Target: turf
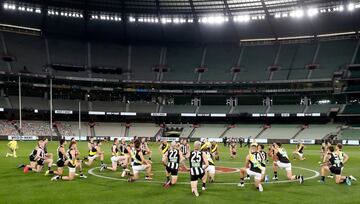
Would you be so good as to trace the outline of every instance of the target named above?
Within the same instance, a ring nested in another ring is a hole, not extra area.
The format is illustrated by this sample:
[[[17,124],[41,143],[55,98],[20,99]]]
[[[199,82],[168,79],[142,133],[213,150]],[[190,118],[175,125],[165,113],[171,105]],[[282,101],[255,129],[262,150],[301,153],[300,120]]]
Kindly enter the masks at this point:
[[[179,174],[179,182],[185,182],[164,190],[161,184],[165,179],[163,167],[160,163],[161,157],[157,150],[158,144],[150,144],[153,151],[153,160],[154,180],[159,182],[150,182],[142,181],[133,183],[117,180],[101,178],[88,174],[88,170],[98,166],[100,162],[96,162],[92,167],[83,169],[89,177],[85,179],[77,178],[73,181],[50,182],[50,177],[31,172],[27,174],[16,168],[19,163],[28,163],[28,155],[35,146],[35,142],[19,142],[18,158],[5,158],[6,150],[6,141],[1,141],[0,146],[0,204],[33,203],[71,204],[80,203],[92,204],[103,203],[190,203],[288,203],[360,203],[360,185],[355,182],[350,186],[335,184],[334,180],[328,178],[324,184],[317,183],[318,177],[307,181],[302,185],[295,183],[264,183],[264,192],[260,193],[251,185],[247,185],[242,189],[238,188],[239,174],[235,173],[217,174],[215,183],[207,185],[208,189],[204,192],[200,192],[200,197],[196,198],[191,194],[190,185],[185,183],[189,181],[189,173],[183,173]],[[238,168],[243,166],[245,155],[249,152],[247,148],[238,149],[239,154],[236,159],[230,159],[228,149],[220,145],[220,161],[216,162],[217,166]],[[319,171],[319,152],[320,146],[314,145],[306,148],[305,152],[307,160],[303,161],[292,161],[293,166]],[[359,147],[347,147],[343,150],[351,157],[345,167],[344,174],[359,177],[359,168],[360,156]],[[99,168],[92,171],[97,175],[120,179],[120,172],[99,172]],[[293,171],[306,177],[312,177],[316,173],[295,167]],[[106,153],[105,163],[110,164],[110,142],[102,146]],[[56,153],[57,142],[50,142],[48,148],[50,152]],[[77,145],[82,153],[86,154],[86,142],[82,142]],[[285,147],[290,154],[294,148],[294,145],[286,145]],[[285,180],[285,172],[281,170],[279,174],[280,180]],[[267,170],[269,177],[273,176],[270,164]]]

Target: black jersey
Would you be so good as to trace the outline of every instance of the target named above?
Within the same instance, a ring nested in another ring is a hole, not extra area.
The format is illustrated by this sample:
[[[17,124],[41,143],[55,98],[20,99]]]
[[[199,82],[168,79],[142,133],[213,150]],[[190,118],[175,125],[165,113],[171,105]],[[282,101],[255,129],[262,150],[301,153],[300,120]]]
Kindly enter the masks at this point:
[[[342,168],[343,166],[342,160],[340,155],[336,153],[329,153],[330,157],[329,162],[331,166]]]
[[[276,155],[281,163],[290,163],[289,159],[288,158],[287,152],[282,148],[280,148]]]
[[[187,144],[181,144],[180,147],[181,153],[184,155],[186,155],[188,152],[189,151],[188,146]]]
[[[64,148],[61,144],[57,149],[58,160],[59,160],[65,161],[65,155],[59,150],[62,148]]]
[[[267,153],[264,151],[259,151],[258,154],[260,156],[261,160],[261,164],[264,168],[266,165],[267,157]]]
[[[300,153],[303,153],[304,145],[300,144],[298,146],[298,150],[296,150]]]
[[[37,149],[35,148],[30,154],[29,156],[31,156],[35,157],[37,154]]]
[[[127,144],[120,144],[119,148],[120,152],[122,155],[127,154],[129,153],[127,149]]]
[[[136,166],[142,165],[143,162],[139,154],[141,151],[141,149],[134,149],[133,152],[132,157],[133,161],[133,165]]]
[[[190,153],[190,160],[189,158],[190,166],[190,174],[193,175],[200,175],[204,173],[204,169],[202,167],[203,163],[204,163],[201,150],[200,151],[195,150]]]
[[[68,163],[68,167],[73,168],[77,167],[76,166],[76,157],[73,157],[71,153],[72,150],[75,150],[73,149],[68,149],[66,155],[67,153]]]
[[[119,151],[118,146],[119,145],[113,144],[111,148],[112,156],[118,156]]]
[[[250,170],[254,172],[260,173],[262,172],[261,167],[262,169],[262,157],[259,152],[255,152],[248,155],[250,156],[249,160],[250,166]]]
[[[167,158],[168,162],[167,163],[167,167],[171,168],[172,169],[178,169],[179,167],[180,158],[180,154],[179,150],[175,149],[169,149],[167,153]]]

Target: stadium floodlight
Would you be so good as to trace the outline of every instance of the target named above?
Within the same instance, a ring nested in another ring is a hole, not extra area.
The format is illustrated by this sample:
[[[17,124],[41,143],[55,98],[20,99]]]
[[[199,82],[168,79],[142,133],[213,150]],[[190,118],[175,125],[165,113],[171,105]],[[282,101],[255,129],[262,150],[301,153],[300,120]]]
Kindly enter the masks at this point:
[[[178,18],[174,18],[173,21],[175,24],[179,24],[180,23],[180,19]]]
[[[238,16],[235,16],[234,19],[235,22],[248,22],[250,20],[250,16],[248,15],[242,15]]]
[[[307,15],[310,17],[316,16],[319,12],[318,9],[314,8],[309,8],[307,11]]]
[[[136,20],[137,19],[131,16],[129,18],[129,22],[135,22]]]
[[[304,15],[304,11],[301,9],[297,9],[299,10],[292,11],[290,12],[290,16],[296,18],[302,18]]]
[[[39,13],[40,14],[41,13],[41,9],[40,8],[36,8],[35,11],[35,13]]]
[[[24,6],[20,6],[19,5],[18,10],[23,11],[25,11],[25,7]]]
[[[338,11],[342,12],[343,10],[344,12],[344,7],[345,6],[341,5],[338,7]]]
[[[347,7],[348,11],[353,11],[355,8],[355,4],[353,3],[349,3]]]
[[[282,16],[284,18],[286,18],[290,15],[287,13],[283,13]]]
[[[187,19],[188,24],[189,23],[193,23],[194,21],[194,19]]]
[[[277,18],[281,18],[281,13],[275,13],[274,17]]]

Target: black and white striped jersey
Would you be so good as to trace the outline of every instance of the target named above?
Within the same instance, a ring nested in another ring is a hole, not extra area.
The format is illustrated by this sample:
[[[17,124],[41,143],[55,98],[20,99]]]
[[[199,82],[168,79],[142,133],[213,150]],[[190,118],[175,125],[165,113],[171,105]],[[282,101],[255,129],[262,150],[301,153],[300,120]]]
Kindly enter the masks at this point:
[[[180,147],[180,149],[183,155],[186,155],[188,151],[188,146],[185,144],[181,144]]]
[[[167,163],[167,167],[171,168],[172,169],[178,169],[179,167],[180,157],[179,150],[175,149],[170,149],[169,151],[168,149],[167,156],[168,161]]]
[[[202,167],[203,163],[204,163],[201,151],[193,150],[195,151],[191,151],[190,156],[190,161],[189,159],[190,165],[190,174],[193,175],[200,175],[204,173],[204,169]]]

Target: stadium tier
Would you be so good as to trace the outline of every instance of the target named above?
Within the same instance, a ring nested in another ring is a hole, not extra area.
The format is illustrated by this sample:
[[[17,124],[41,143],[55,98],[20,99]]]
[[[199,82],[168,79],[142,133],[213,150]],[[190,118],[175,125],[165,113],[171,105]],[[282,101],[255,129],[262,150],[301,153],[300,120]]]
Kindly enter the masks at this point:
[[[353,128],[347,128],[342,130],[340,136],[339,134],[339,139],[346,140],[359,140],[360,138],[360,131],[359,127],[355,127]]]
[[[232,138],[254,138],[258,136],[261,132],[263,129],[263,125],[256,125],[248,124],[250,125],[240,124],[236,124],[233,128],[229,129],[223,136],[223,137]]]
[[[160,127],[155,124],[145,123],[134,123],[129,127],[129,131],[128,136],[131,137],[137,136],[138,137],[155,137],[158,132],[159,132],[160,128]]]
[[[196,138],[220,138],[226,129],[227,128],[226,125],[216,124],[209,125],[207,124],[203,124],[199,126],[201,127],[196,128],[195,131],[191,137]]]
[[[292,138],[298,133],[300,129],[299,125],[271,125],[271,127],[266,129],[258,138],[273,139],[287,139]],[[313,139],[311,138],[305,138],[308,139]]]
[[[327,42],[274,45],[230,46],[225,45],[215,46],[186,46],[170,45],[162,47],[147,45],[141,46],[137,45],[121,46],[123,45],[95,42],[88,42],[54,38],[40,38],[11,33],[4,33],[4,41],[8,47],[8,51],[15,59],[11,67],[13,72],[42,73],[65,76],[91,77],[155,81],[203,81],[207,82],[220,81],[226,82],[237,81],[259,81],[276,80],[332,78],[334,72],[346,67],[351,61],[357,40],[339,40]],[[105,74],[92,69],[118,69],[123,71],[117,74]],[[51,72],[49,65],[67,65],[67,69],[58,69],[54,66]],[[157,74],[156,68],[167,68],[160,78]],[[49,59],[46,58],[45,44],[48,44]],[[231,71],[234,66],[240,68],[240,72],[235,73]],[[316,68],[312,70],[306,68],[310,64],[316,64]],[[196,68],[205,68],[204,72],[197,72]],[[277,70],[269,70],[270,66],[277,66]],[[5,65],[3,71],[8,71]],[[28,53],[37,53],[32,56]]]
[[[313,125],[309,125],[309,127],[300,132],[296,137],[296,139],[322,139],[331,134],[337,135],[339,133],[341,125],[337,124],[316,125],[315,124]]]
[[[108,136],[121,137],[125,136],[125,126],[124,126],[120,123],[99,123],[101,122],[97,123],[96,124],[94,128],[95,130],[95,135],[93,136]]]

